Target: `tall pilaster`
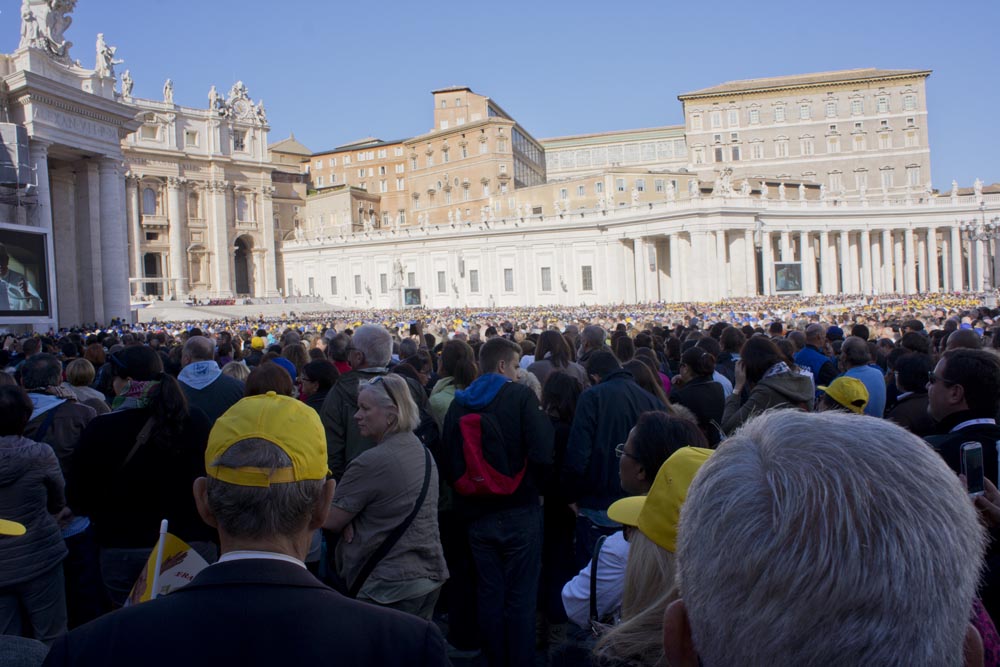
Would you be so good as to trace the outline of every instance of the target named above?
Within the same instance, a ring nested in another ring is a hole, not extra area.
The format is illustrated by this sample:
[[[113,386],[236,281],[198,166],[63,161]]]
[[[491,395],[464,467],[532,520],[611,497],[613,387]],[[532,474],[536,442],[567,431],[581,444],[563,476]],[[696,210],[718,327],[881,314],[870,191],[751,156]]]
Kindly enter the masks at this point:
[[[277,282],[277,264],[275,219],[273,205],[273,195],[276,189],[267,183],[263,188],[260,203],[261,210],[259,218],[263,237],[265,253],[259,258],[263,265],[263,296],[270,297],[278,297]]]
[[[840,293],[845,294],[851,293],[851,278],[850,247],[849,233],[841,230],[838,234],[838,254],[839,264],[841,268],[841,278]]]
[[[882,264],[883,268],[882,277],[883,293],[891,293],[896,291],[894,284],[893,259],[893,232],[887,228],[882,231],[882,240],[881,244],[882,254]]]
[[[638,237],[633,240],[633,261],[635,286],[634,299],[634,303],[641,303],[646,301],[646,277],[647,273],[645,256],[646,254],[644,238]]]
[[[671,287],[671,297],[673,301],[678,302],[682,300],[682,274],[680,270],[680,237],[679,233],[669,234],[670,279]]]
[[[30,162],[35,171],[37,186],[37,200],[40,204],[35,207],[35,215],[29,218],[29,223],[46,231],[46,251],[50,260],[48,270],[49,294],[42,297],[48,299],[50,317],[52,322],[59,322],[58,300],[55,287],[55,269],[52,261],[54,257],[53,224],[49,178],[48,153],[51,142],[31,138],[29,148]],[[77,324],[72,321],[67,324]]]
[[[731,263],[727,261],[727,239],[725,230],[717,230],[715,234],[715,247],[716,261],[715,266],[719,268],[714,272],[717,276],[716,285],[716,292],[717,298],[722,299],[728,298],[730,294],[729,275],[729,271],[731,268]]]
[[[100,228],[102,271],[104,275],[103,286],[104,316],[107,321],[116,317],[128,320],[130,315],[130,307],[128,270],[127,226],[124,203],[121,199],[124,193],[120,159],[105,157],[99,161],[100,189],[100,217],[96,220],[91,220],[91,224]]]
[[[770,231],[761,231],[761,244],[762,254],[761,261],[763,265],[763,291],[764,295],[770,295],[774,294],[773,287],[774,268],[773,263],[773,248]]]
[[[820,264],[821,276],[821,293],[825,295],[836,294],[835,266],[836,266],[830,247],[829,232],[825,230],[821,230],[819,238]]]
[[[917,230],[914,232],[916,241],[917,281],[917,293],[926,293],[928,290],[928,263],[927,258],[926,235],[925,231]]]
[[[794,261],[791,242],[791,234],[788,230],[780,232],[780,262],[790,262]]]
[[[129,254],[129,269],[131,278],[141,278],[143,270],[141,249],[143,236],[141,225],[141,220],[139,187],[141,180],[141,176],[134,174],[127,174],[126,179]],[[137,282],[131,283],[130,295],[141,295],[141,283]]]
[[[815,262],[813,246],[809,232],[804,231],[799,233],[799,239],[802,274],[802,281],[803,293],[806,295],[813,295],[818,292],[815,268]]]
[[[206,211],[206,217],[210,217],[210,230],[212,241],[211,253],[212,285],[211,291],[214,295],[223,297],[232,295],[234,287],[232,281],[232,268],[233,250],[229,239],[228,226],[227,199],[228,183],[221,180],[207,182],[207,188],[209,195],[209,205]]]
[[[746,229],[744,235],[743,250],[745,254],[745,270],[744,277],[745,285],[744,294],[747,296],[757,296],[757,264],[756,249],[754,245],[754,233],[752,229]]]
[[[893,245],[894,268],[895,290],[898,293],[906,293],[906,284],[904,275],[905,271],[904,258],[903,239],[900,234],[894,234]]]
[[[186,209],[183,205],[184,198],[182,196],[185,179],[170,177],[168,181],[168,223],[170,251],[169,258],[171,285],[171,292],[175,299],[182,301],[188,291],[188,285],[187,236],[185,228]]]

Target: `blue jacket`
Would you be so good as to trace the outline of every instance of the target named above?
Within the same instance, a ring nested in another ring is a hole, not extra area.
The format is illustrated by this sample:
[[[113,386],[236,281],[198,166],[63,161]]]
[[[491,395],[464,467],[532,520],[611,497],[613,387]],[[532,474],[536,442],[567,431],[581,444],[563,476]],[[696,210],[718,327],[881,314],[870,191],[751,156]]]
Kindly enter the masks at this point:
[[[807,345],[795,355],[794,360],[797,365],[811,370],[816,386],[827,386],[837,375],[837,367],[835,361],[821,352],[815,346]],[[816,398],[823,392],[816,389]]]
[[[648,411],[663,411],[667,408],[660,400],[640,387],[628,371],[621,369],[610,374],[599,384],[584,391],[579,400],[571,428],[564,466],[561,477],[561,484],[568,497],[576,501],[581,508],[604,510],[613,502],[625,495],[620,484],[618,459],[614,448],[625,441],[641,414]]]

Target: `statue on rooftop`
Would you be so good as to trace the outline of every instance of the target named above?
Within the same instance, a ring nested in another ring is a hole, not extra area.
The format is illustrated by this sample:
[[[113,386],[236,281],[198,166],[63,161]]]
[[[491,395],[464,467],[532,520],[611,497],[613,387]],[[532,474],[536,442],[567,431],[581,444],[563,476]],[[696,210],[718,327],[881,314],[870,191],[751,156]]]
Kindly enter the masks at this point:
[[[163,89],[163,93],[164,101],[168,104],[173,104],[173,96],[174,88],[172,80],[168,78],[165,83]]]
[[[131,98],[134,84],[134,82],[129,70],[127,69],[123,74],[121,79],[122,87],[122,95],[126,98]]]
[[[23,0],[21,7],[21,36],[19,48],[30,47],[37,48],[70,65],[69,51],[73,43],[65,40],[64,34],[71,24],[73,19],[68,15],[75,9],[76,0]]]

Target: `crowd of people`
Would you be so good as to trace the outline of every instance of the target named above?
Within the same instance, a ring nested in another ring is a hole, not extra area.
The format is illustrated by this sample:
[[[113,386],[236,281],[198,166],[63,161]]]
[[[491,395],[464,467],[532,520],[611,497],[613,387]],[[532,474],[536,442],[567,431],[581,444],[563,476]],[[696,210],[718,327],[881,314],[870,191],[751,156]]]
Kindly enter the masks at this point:
[[[3,339],[0,395],[0,663],[25,665],[254,664],[337,659],[345,664],[686,666],[759,665],[1000,665],[1000,639],[992,618],[1000,612],[1000,496],[997,490],[1000,431],[1000,311],[969,294],[869,299],[768,298],[722,303],[545,309],[358,312],[267,319],[88,327]],[[163,521],[209,565],[191,583],[149,603],[130,604],[130,592],[145,570]]]

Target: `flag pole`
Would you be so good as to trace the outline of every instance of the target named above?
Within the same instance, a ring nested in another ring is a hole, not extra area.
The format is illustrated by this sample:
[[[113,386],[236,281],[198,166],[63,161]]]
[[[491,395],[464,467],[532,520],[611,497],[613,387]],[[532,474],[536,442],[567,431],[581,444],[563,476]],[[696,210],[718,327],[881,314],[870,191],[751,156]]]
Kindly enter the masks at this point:
[[[165,539],[168,528],[168,520],[162,519],[160,526],[159,539],[157,545],[155,564],[152,580],[152,586],[150,599],[153,600],[158,596],[160,571],[163,559],[163,554],[165,547]]]

